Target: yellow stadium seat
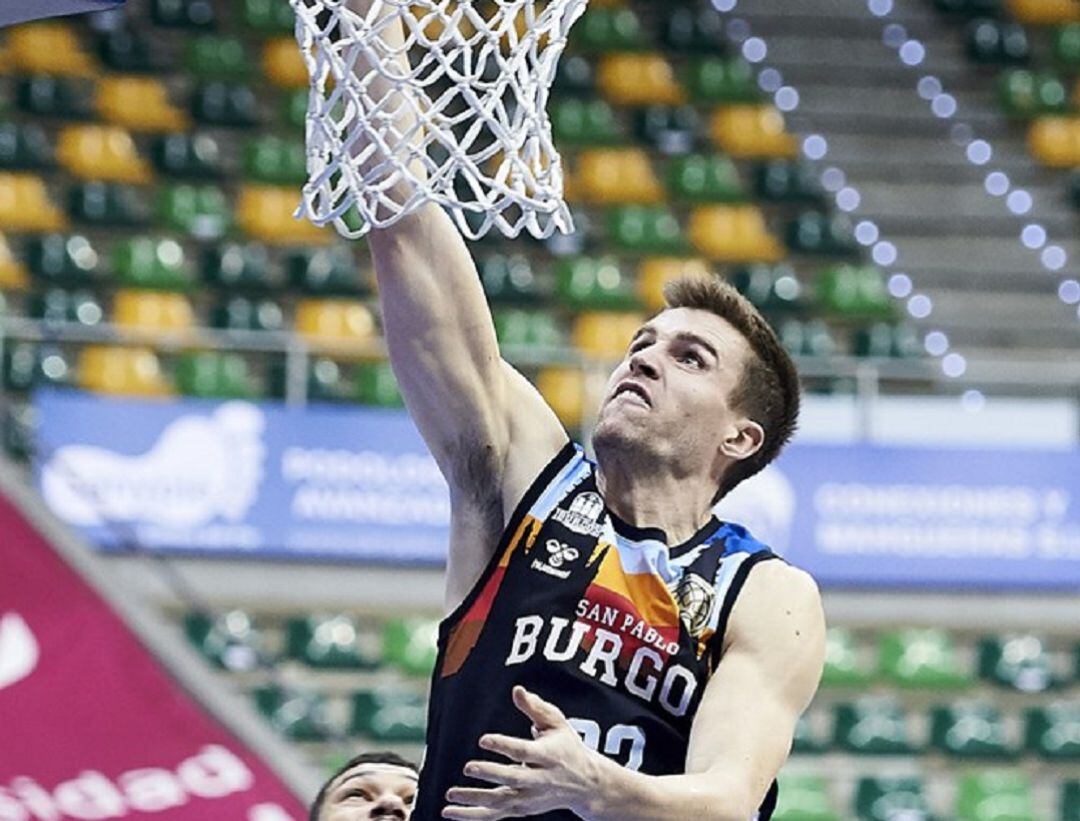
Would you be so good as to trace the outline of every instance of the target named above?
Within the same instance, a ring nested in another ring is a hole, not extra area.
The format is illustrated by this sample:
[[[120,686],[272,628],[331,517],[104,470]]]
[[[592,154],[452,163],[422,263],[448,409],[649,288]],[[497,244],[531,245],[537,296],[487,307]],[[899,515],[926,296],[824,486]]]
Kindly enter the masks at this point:
[[[97,64],[83,49],[74,29],[65,23],[49,22],[14,27],[9,33],[8,49],[12,66],[21,73],[89,77],[98,73]]]
[[[9,74],[13,67],[13,61],[11,52],[6,43],[0,43],[0,74]]]
[[[654,204],[665,200],[665,191],[653,170],[647,153],[641,149],[627,148],[623,149],[597,149],[582,151],[579,155],[574,176],[573,194],[583,201],[598,205],[619,204]]]
[[[309,80],[307,68],[295,38],[289,37],[272,39],[266,43],[263,49],[263,71],[275,86],[287,89],[307,88]]]
[[[371,339],[375,331],[374,319],[370,310],[361,301],[348,299],[305,299],[298,302],[294,326],[296,331],[314,343],[335,344],[364,341]]]
[[[699,207],[692,212],[690,220],[689,237],[693,246],[708,259],[721,262],[776,262],[783,258],[785,250],[779,241],[770,234],[766,226],[763,213],[756,206],[748,205],[733,206],[717,205]]]
[[[5,237],[0,233],[0,289],[7,290],[26,290],[30,284],[25,267],[21,262],[16,259]]]
[[[163,375],[158,358],[154,351],[148,348],[91,345],[83,348],[80,352],[78,364],[78,384],[85,389],[106,394],[151,397],[164,397],[173,395],[173,391]]]
[[[145,183],[150,181],[152,175],[149,166],[139,155],[130,133],[120,126],[76,125],[64,129],[60,134],[57,150],[57,159],[70,173],[83,179],[130,183]]]
[[[1080,118],[1072,117],[1043,117],[1033,122],[1030,127],[1028,137],[1029,150],[1038,161],[1045,165],[1058,168],[1070,168],[1080,165]]]
[[[713,116],[711,124],[711,137],[719,148],[733,157],[749,159],[793,157],[796,153],[797,145],[795,138],[786,132],[783,116],[776,108],[766,105],[736,105],[719,108]]]
[[[135,131],[179,131],[188,127],[189,121],[187,115],[169,101],[167,89],[161,81],[153,77],[112,76],[103,78],[98,84],[97,101],[98,110],[104,120],[115,123]]]
[[[248,185],[241,188],[236,207],[236,220],[241,229],[250,236],[269,244],[314,244],[330,242],[334,237],[329,230],[315,226],[306,219],[294,219],[293,214],[300,200],[298,189],[287,187]]]
[[[187,331],[194,326],[194,313],[190,301],[183,294],[133,289],[124,289],[116,292],[113,307],[113,321],[117,326],[167,334]]]
[[[644,54],[622,53],[609,55],[603,58],[597,74],[598,85],[604,98],[617,105],[633,106],[646,105],[677,105],[685,102],[686,96],[675,75],[674,69],[662,54]]]
[[[637,287],[638,296],[648,310],[658,311],[664,308],[663,287],[670,280],[684,276],[706,276],[710,274],[710,269],[706,260],[699,258],[653,257],[644,259],[639,268]]]
[[[63,229],[66,225],[66,217],[50,200],[43,179],[31,174],[0,174],[0,230],[13,231],[55,231]]]
[[[578,428],[584,417],[584,400],[585,396],[584,375],[580,369],[565,367],[548,367],[540,370],[536,380],[536,387],[563,424],[568,428]]]
[[[644,318],[638,313],[608,312],[583,312],[575,318],[572,335],[575,347],[587,356],[604,360],[613,360],[622,358],[634,334],[644,322]]]
[[[1007,7],[1014,17],[1021,22],[1034,25],[1056,25],[1080,21],[1080,4],[1075,0],[1008,0]]]

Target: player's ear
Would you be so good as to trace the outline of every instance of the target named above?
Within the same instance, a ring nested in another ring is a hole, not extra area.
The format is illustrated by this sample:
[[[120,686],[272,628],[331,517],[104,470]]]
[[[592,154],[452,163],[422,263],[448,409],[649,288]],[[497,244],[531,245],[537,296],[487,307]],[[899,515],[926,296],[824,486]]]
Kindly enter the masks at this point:
[[[764,443],[764,430],[760,424],[747,418],[742,418],[733,423],[721,443],[720,452],[729,459],[736,461],[740,461],[750,457],[760,449]]]

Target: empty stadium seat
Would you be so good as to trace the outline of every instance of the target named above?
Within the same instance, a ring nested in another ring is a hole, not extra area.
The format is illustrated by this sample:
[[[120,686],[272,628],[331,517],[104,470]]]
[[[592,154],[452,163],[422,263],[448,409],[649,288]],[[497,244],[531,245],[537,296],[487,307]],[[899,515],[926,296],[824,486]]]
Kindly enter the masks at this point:
[[[690,152],[697,148],[702,128],[700,113],[696,107],[688,105],[672,106],[654,105],[637,109],[634,114],[634,130],[639,139],[649,144],[662,154],[676,155]]]
[[[831,215],[817,211],[809,211],[801,214],[788,224],[785,240],[789,248],[804,254],[835,256],[850,256],[858,253],[859,247],[855,239],[853,227],[849,218],[844,214]]]
[[[827,630],[825,663],[821,683],[822,687],[851,686],[863,686],[869,683],[873,674],[869,664],[862,658],[856,638],[852,632],[842,628],[834,627]]]
[[[213,27],[215,20],[214,6],[211,0],[151,0],[151,15],[154,23],[160,26],[173,28],[198,30]]]
[[[154,351],[148,348],[128,348],[112,346],[89,345],[81,349],[77,368],[79,385],[85,389],[106,394],[151,397],[163,397],[172,395],[172,389],[163,376],[159,360]]]
[[[777,330],[782,343],[792,356],[828,357],[836,355],[839,351],[839,346],[827,323],[820,319],[808,320],[787,319],[782,322]]]
[[[64,77],[56,77],[44,74],[38,74],[20,79],[17,88],[17,99],[20,109],[29,114],[37,116],[74,120],[84,120],[93,117],[93,100],[92,85],[88,81]]]
[[[674,53],[685,53],[700,52],[714,54],[724,51],[725,43],[722,36],[723,28],[723,18],[714,8],[702,8],[692,5],[673,5],[667,12],[661,33],[664,44]]]
[[[187,70],[200,79],[205,80],[217,79],[222,80],[244,80],[249,74],[252,68],[243,42],[239,37],[215,34],[208,34],[195,38],[189,39],[187,43],[185,63]]]
[[[546,402],[550,406],[564,426],[571,430],[579,428],[583,420],[585,412],[585,393],[584,376],[578,368],[550,366],[539,369],[534,383]]]
[[[135,183],[145,183],[151,179],[150,168],[140,156],[129,132],[118,126],[88,125],[66,127],[60,134],[57,151],[57,160],[72,174],[80,179]]]
[[[976,62],[991,64],[1013,64],[1026,62],[1030,57],[1030,45],[1024,28],[1019,24],[986,18],[972,21],[967,30],[966,45],[969,57]]]
[[[262,650],[262,638],[248,614],[240,610],[232,610],[216,616],[205,612],[188,612],[183,619],[184,632],[191,644],[208,660],[220,668],[235,672],[251,671],[261,664]]]
[[[1057,168],[1073,168],[1080,164],[1080,118],[1063,116],[1045,116],[1033,121],[1028,131],[1028,146],[1033,156],[1045,165]]]
[[[765,161],[758,165],[755,171],[755,187],[758,195],[764,199],[781,202],[797,202],[820,203],[824,200],[824,190],[819,178],[817,170],[812,166],[798,160],[778,159]]]
[[[924,350],[918,329],[907,323],[876,322],[868,326],[856,329],[853,334],[852,353],[857,357],[908,359],[921,357]]]
[[[373,669],[379,665],[381,648],[378,637],[361,634],[354,618],[339,614],[287,619],[285,626],[287,654],[313,668],[340,669]]]
[[[93,282],[100,274],[100,258],[98,252],[87,238],[81,235],[49,234],[31,239],[25,246],[25,256],[28,265],[35,279],[66,284],[84,285]]]
[[[285,261],[288,282],[294,288],[308,294],[320,296],[358,296],[369,291],[357,262],[354,247],[347,245],[336,245],[327,248],[305,249],[290,252]]]
[[[483,257],[480,261],[479,271],[482,285],[488,300],[493,304],[536,304],[543,301],[544,296],[539,285],[529,257],[522,254],[508,256],[500,254],[490,254]]]
[[[17,26],[8,31],[7,46],[9,59],[13,67],[22,74],[37,74],[88,77],[97,74],[98,68],[92,57],[83,49],[75,30],[68,22],[49,21]]]
[[[550,312],[503,308],[494,310],[493,317],[497,338],[501,346],[509,348],[540,350],[562,347],[565,343],[565,337],[555,317]]]
[[[692,63],[689,73],[688,88],[694,99],[702,103],[755,103],[760,97],[760,92],[756,83],[753,67],[743,59],[725,59],[711,56],[698,59]]]
[[[1054,702],[1040,707],[1029,708],[1026,712],[1026,745],[1028,749],[1045,759],[1074,762],[1080,761],[1080,700]]]
[[[683,276],[709,276],[710,269],[706,261],[698,257],[648,257],[642,261],[638,269],[637,286],[638,301],[649,311],[659,311],[664,307],[663,288],[668,281]]]
[[[102,119],[133,131],[148,132],[177,131],[187,127],[188,123],[187,116],[169,101],[167,89],[161,81],[153,77],[129,76],[112,76],[100,79],[98,86],[97,106]]]
[[[1070,0],[1006,0],[1006,6],[1011,14],[1022,23],[1039,26],[1080,22],[1080,7]]]
[[[572,332],[574,346],[586,356],[602,360],[617,360],[623,357],[632,337],[644,322],[644,318],[636,312],[587,311],[576,317]]]
[[[817,300],[824,310],[839,317],[868,319],[892,317],[895,304],[888,292],[885,276],[881,270],[875,266],[838,265],[829,267],[819,273],[817,284]],[[800,224],[806,233],[796,239],[800,250],[807,251],[814,249],[820,253],[838,253],[844,246],[835,242],[835,233],[825,237],[810,239],[809,222]],[[831,227],[825,230],[832,231]]]
[[[4,344],[2,364],[4,388],[12,391],[27,392],[41,385],[68,385],[73,377],[73,367],[63,349],[56,346],[25,342],[14,342],[9,340]]]
[[[1055,75],[1023,69],[1014,69],[1004,72],[1000,77],[998,83],[998,95],[1003,108],[1011,116],[1021,118],[1030,118],[1046,114],[1066,113],[1071,107],[1067,89],[1061,79]]]
[[[382,635],[384,660],[411,676],[428,677],[434,669],[437,656],[436,642],[438,629],[438,621],[416,618],[397,618],[386,621]]]
[[[290,244],[326,244],[334,238],[326,229],[317,227],[305,219],[294,219],[293,214],[300,198],[299,191],[292,188],[248,185],[241,188],[235,206],[236,222],[243,232],[253,238],[271,245]]]
[[[821,776],[789,774],[782,773],[778,780],[779,784],[778,804],[772,818],[776,821],[840,821],[840,816],[833,810],[825,781]]]
[[[597,6],[588,8],[571,31],[570,39],[572,48],[586,52],[608,52],[633,51],[643,48],[648,41],[642,22],[634,10],[626,6],[607,8]]]
[[[666,105],[679,105],[685,102],[685,94],[669,61],[662,54],[652,53],[644,54],[620,53],[607,55],[602,59],[597,70],[596,80],[599,91],[609,102],[621,106]]]
[[[576,310],[626,310],[636,308],[637,302],[631,278],[624,273],[616,259],[612,257],[595,258],[589,257],[571,257],[560,261],[556,267],[556,289],[561,302]]]
[[[984,679],[999,685],[1023,692],[1041,692],[1057,686],[1060,682],[1053,669],[1049,654],[1041,640],[1032,634],[1006,637],[987,637],[980,641],[978,651],[980,676]]]
[[[269,278],[269,255],[266,247],[260,243],[242,244],[231,243],[204,250],[201,262],[201,276],[205,282],[218,287],[231,290],[264,290],[272,284]]]
[[[256,125],[260,118],[257,98],[251,87],[242,83],[210,81],[197,88],[192,99],[192,111],[196,120],[200,123],[211,126],[244,128]]]
[[[218,239],[224,235],[230,224],[231,210],[223,189],[213,185],[196,186],[188,184],[161,187],[158,193],[157,210],[159,221],[171,230],[186,234],[198,240]]]
[[[375,329],[373,317],[370,310],[360,301],[345,299],[302,299],[297,304],[294,327],[296,331],[312,342],[327,344],[360,342],[372,339]]]
[[[223,162],[218,142],[212,135],[201,133],[177,133],[161,136],[153,145],[151,155],[156,166],[161,173],[177,177],[214,179],[221,176],[224,172]]]
[[[576,171],[573,175],[576,186],[574,190],[585,201],[596,205],[615,204],[654,204],[664,200],[664,191],[654,172],[647,153],[639,149],[628,148],[624,149],[591,149],[583,151],[578,155]]]
[[[150,221],[151,210],[145,198],[145,188],[119,183],[91,181],[72,185],[68,192],[68,213],[72,220],[102,228],[134,228],[146,226]]]
[[[803,712],[797,721],[792,740],[792,753],[796,755],[815,755],[825,752],[829,745],[828,739],[817,731],[812,720],[813,711]]]
[[[1005,725],[1000,711],[994,706],[985,702],[961,702],[935,708],[931,712],[931,745],[950,756],[961,758],[1008,758],[1014,755],[1014,747],[1007,736]]]
[[[10,458],[23,462],[28,462],[35,452],[35,429],[34,424],[35,410],[33,404],[21,404],[14,402],[6,402],[0,417],[2,441],[3,448]]]
[[[559,61],[552,84],[552,92],[557,95],[590,95],[594,92],[595,84],[595,75],[593,64],[585,57],[571,53],[566,55]]]
[[[307,179],[307,159],[303,139],[285,139],[272,135],[265,135],[250,140],[244,147],[244,168],[245,176],[255,182],[277,185],[292,185],[304,183]]]
[[[608,210],[608,240],[616,249],[631,253],[679,254],[688,251],[688,246],[678,219],[673,211],[665,206],[624,205]]]
[[[21,261],[16,258],[5,236],[0,232],[0,294],[4,291],[18,291],[25,290],[29,284],[26,268]]]
[[[776,262],[784,256],[784,249],[766,227],[764,215],[755,205],[710,205],[695,208],[691,215],[688,236],[694,248],[709,259],[722,262]]]
[[[284,316],[281,306],[272,299],[253,300],[246,297],[232,297],[217,304],[211,309],[210,318],[213,327],[225,330],[246,331],[282,331],[284,327]]]
[[[1053,51],[1055,59],[1060,63],[1072,70],[1080,67],[1080,23],[1071,23],[1061,26],[1055,33],[1053,39]]]
[[[908,754],[913,750],[905,713],[899,703],[887,697],[865,697],[855,702],[837,704],[834,709],[834,746],[855,754]]]
[[[853,812],[858,821],[932,821],[932,816],[926,799],[922,780],[916,777],[884,778],[862,777],[857,781],[853,802]]]
[[[733,105],[719,108],[712,117],[709,134],[718,148],[736,158],[749,159],[783,158],[796,156],[797,146],[794,137],[787,133],[782,113],[770,105]]]
[[[362,404],[383,407],[401,407],[404,403],[396,378],[388,361],[358,363],[355,371],[356,385],[356,400]]]
[[[621,142],[623,137],[620,125],[611,106],[602,99],[587,100],[571,97],[553,103],[550,112],[553,134],[558,145],[602,146]]]
[[[166,56],[161,49],[156,48],[151,38],[140,29],[125,24],[103,33],[99,40],[98,53],[103,63],[114,71],[127,73],[160,72],[167,68]]]
[[[258,396],[258,390],[244,357],[236,353],[225,353],[213,351],[191,351],[180,355],[175,366],[175,381],[178,392],[184,395],[205,398],[221,398],[250,399]]]
[[[290,33],[294,30],[295,18],[287,0],[244,0],[243,4],[244,20],[249,27],[260,33],[267,34],[280,33],[285,34]]]
[[[350,727],[351,734],[365,736],[381,743],[422,743],[425,737],[427,708],[425,699],[421,695],[399,690],[381,689],[358,691],[352,696],[352,715]]]
[[[184,294],[154,291],[123,289],[115,292],[112,313],[114,323],[121,327],[141,330],[145,332],[166,334],[187,331],[195,325],[193,306]]]
[[[276,86],[283,89],[307,89],[309,84],[308,70],[294,36],[270,39],[263,45],[262,64],[262,73]]]
[[[1036,821],[1029,777],[1024,773],[1014,770],[1001,770],[962,774],[958,780],[955,813],[956,821]]]
[[[734,162],[722,155],[691,155],[674,159],[669,164],[668,187],[675,198],[696,202],[738,202],[747,199]]]
[[[0,173],[0,226],[11,232],[30,232],[57,231],[63,229],[66,223],[64,215],[51,201],[43,179],[31,174],[20,174]]]
[[[193,281],[186,265],[183,247],[173,240],[159,240],[148,237],[131,237],[116,244],[112,249],[111,262],[115,277],[122,286],[139,289],[174,290],[187,290]]]
[[[45,132],[37,124],[27,123],[6,122],[0,124],[0,168],[14,170],[31,170],[47,168],[53,164],[53,151]]]
[[[350,382],[342,365],[330,358],[321,356],[309,359],[306,370],[298,374],[301,378],[297,389],[305,392],[306,400],[310,402],[348,402],[355,401],[355,388]],[[267,390],[269,395],[279,398],[288,398],[290,392],[288,363],[282,358],[272,364],[268,371]]]
[[[34,294],[30,301],[29,310],[30,315],[47,323],[72,323],[88,327],[98,325],[104,319],[104,311],[95,294],[86,290],[77,290],[69,291],[58,288],[51,288],[45,291]]]
[[[809,307],[810,300],[796,270],[790,264],[783,263],[775,265],[758,264],[742,267],[731,273],[730,282],[739,292],[745,296],[763,313],[767,316],[800,312]]]
[[[298,741],[324,741],[334,735],[334,728],[328,713],[327,702],[322,694],[306,691],[284,688],[277,685],[269,685],[256,688],[253,692],[257,709],[283,737]]]

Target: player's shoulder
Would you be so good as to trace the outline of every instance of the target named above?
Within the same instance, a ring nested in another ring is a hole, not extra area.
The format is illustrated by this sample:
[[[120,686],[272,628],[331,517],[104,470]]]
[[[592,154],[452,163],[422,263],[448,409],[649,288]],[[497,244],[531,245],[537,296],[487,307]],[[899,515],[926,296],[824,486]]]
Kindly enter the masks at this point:
[[[775,637],[777,632],[788,633],[790,626],[795,625],[795,634],[824,634],[824,616],[820,591],[816,582],[808,572],[779,559],[759,562],[749,575],[733,611],[728,633],[728,641],[748,640],[754,644]]]
[[[816,581],[808,572],[777,557],[776,559],[762,562],[754,568],[747,581],[746,592],[779,600],[785,602],[811,604],[821,602],[821,594]]]

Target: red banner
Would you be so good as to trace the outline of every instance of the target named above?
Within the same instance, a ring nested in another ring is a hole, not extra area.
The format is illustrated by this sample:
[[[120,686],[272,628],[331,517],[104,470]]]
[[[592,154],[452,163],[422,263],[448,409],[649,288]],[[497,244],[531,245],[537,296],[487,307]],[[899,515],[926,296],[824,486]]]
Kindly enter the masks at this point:
[[[95,591],[72,570],[8,500],[0,497],[0,821],[61,821],[65,819],[155,818],[170,821],[298,821],[307,816],[301,804],[270,769],[194,702]]]

